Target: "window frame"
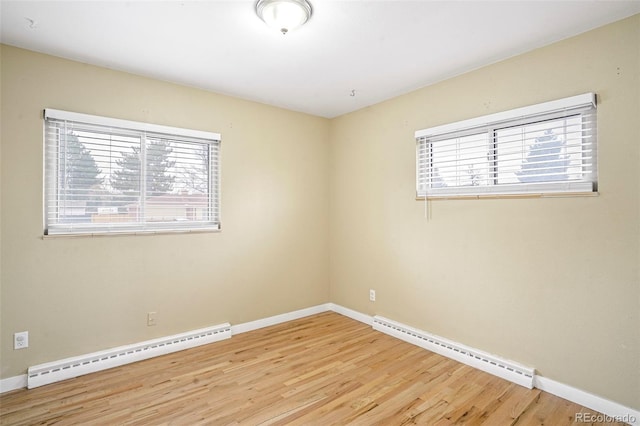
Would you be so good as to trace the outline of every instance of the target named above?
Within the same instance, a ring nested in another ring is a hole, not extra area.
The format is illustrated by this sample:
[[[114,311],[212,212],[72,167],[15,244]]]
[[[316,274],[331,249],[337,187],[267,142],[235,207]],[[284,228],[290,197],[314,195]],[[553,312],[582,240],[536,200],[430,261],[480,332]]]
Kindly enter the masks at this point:
[[[529,106],[420,130],[415,132],[416,150],[416,199],[433,198],[477,198],[547,196],[597,195],[597,149],[596,96],[593,92],[571,97]],[[498,166],[499,162],[497,132],[505,129],[570,118],[580,116],[582,120],[582,137],[581,147],[586,147],[590,150],[592,159],[590,163],[583,166],[582,179],[567,181],[558,180],[554,181],[500,184]],[[434,167],[433,162],[433,143],[468,136],[485,134],[487,145],[492,145],[486,163],[491,171],[493,183],[485,186],[452,186],[437,188],[431,187]]]
[[[46,108],[43,115],[43,185],[43,232],[45,237],[74,236],[128,235],[168,233],[217,232],[221,230],[220,217],[220,161],[221,135],[217,133],[92,115]],[[139,207],[143,212],[150,200],[146,199],[145,154],[148,139],[154,140],[167,139],[187,144],[201,145],[203,149],[207,149],[207,163],[206,220],[192,221],[166,221],[156,222],[143,215],[136,221],[129,222],[83,223],[79,221],[66,224],[59,222],[60,208],[58,201],[61,193],[59,180],[61,171],[59,166],[60,146],[63,139],[48,133],[49,126],[57,126],[68,123],[90,133],[100,133],[133,136],[140,139],[141,158],[140,177]]]

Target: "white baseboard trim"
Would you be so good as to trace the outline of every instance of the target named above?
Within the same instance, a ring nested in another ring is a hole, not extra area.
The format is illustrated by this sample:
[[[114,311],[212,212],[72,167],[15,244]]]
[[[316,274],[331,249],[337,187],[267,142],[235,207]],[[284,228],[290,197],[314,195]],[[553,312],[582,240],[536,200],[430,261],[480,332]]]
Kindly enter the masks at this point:
[[[282,323],[313,315],[331,310],[329,302],[324,304],[318,305],[290,312],[269,317],[249,322],[239,324],[231,326],[232,335],[239,334]]]
[[[11,377],[0,380],[0,393],[8,392],[13,390],[25,388],[27,385],[27,374]]]
[[[640,426],[640,411],[632,409],[616,402],[612,401],[573,387],[542,376],[536,375],[534,379],[534,386],[539,389],[546,392],[557,396],[596,411],[610,417],[611,419],[592,420],[593,422],[600,423],[616,421],[620,421],[635,426]]]
[[[373,317],[359,312],[333,303],[328,303],[328,309],[332,311],[348,317],[371,326],[373,325]]]

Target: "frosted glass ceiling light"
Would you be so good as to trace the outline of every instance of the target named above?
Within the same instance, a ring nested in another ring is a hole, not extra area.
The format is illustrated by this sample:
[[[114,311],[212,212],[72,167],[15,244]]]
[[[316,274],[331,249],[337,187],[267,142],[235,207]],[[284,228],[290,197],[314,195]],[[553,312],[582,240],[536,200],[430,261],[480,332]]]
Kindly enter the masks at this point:
[[[259,0],[256,5],[256,13],[267,25],[280,31],[284,34],[304,24],[310,17],[312,13],[311,4],[305,0]]]

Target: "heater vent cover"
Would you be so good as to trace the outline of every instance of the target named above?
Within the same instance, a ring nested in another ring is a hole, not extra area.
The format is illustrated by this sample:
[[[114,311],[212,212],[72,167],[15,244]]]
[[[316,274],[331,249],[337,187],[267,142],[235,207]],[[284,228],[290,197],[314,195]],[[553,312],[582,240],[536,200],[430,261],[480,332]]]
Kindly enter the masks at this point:
[[[133,345],[123,346],[80,356],[33,366],[28,369],[27,380],[27,385],[29,389],[51,383],[111,368],[202,345],[229,338],[232,336],[230,324],[226,323],[220,325],[139,343]]]
[[[384,333],[398,338],[444,356],[458,361],[528,388],[532,389],[535,370],[501,358],[460,344],[396,322],[376,315],[373,321],[373,328]]]

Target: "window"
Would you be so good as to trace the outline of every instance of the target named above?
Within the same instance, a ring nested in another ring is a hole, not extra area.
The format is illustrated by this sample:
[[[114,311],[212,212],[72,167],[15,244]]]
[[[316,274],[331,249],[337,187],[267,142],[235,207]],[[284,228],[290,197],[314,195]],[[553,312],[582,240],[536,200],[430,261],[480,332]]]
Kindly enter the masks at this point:
[[[64,234],[88,234],[143,233],[165,231],[219,230],[219,162],[220,134],[168,127],[48,109],[45,112],[45,235]]]
[[[590,93],[423,130],[416,131],[417,153],[417,197],[481,196],[527,194],[566,194],[589,193],[597,190],[596,155],[596,109],[595,95]]]

